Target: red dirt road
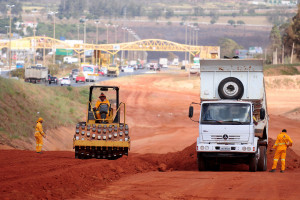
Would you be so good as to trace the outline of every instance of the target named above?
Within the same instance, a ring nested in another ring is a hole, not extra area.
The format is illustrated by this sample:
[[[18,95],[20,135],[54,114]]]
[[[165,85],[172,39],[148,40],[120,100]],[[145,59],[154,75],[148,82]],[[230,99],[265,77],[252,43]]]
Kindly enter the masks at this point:
[[[297,102],[300,96],[300,90],[293,89],[292,96],[289,100],[290,108],[286,104],[283,109],[278,108],[282,99],[277,100],[273,90],[267,90],[270,115],[270,137],[274,139],[282,128],[287,129],[295,144],[287,153],[287,167],[286,174],[263,172],[249,173],[247,165],[221,165],[221,172],[197,172],[195,145],[198,130],[198,126],[187,118],[188,107],[190,102],[199,100],[199,80],[195,79],[188,80],[184,75],[161,75],[155,76],[144,76],[128,80],[121,79],[109,82],[108,84],[121,86],[121,100],[127,104],[127,121],[130,125],[132,146],[129,156],[116,160],[80,160],[74,159],[74,151],[69,151],[74,129],[70,128],[49,131],[44,148],[52,151],[46,151],[41,155],[29,150],[0,150],[0,199],[299,199],[300,175],[300,136],[299,121],[281,117],[284,113],[300,106]],[[271,166],[274,152],[268,151],[268,170]],[[55,138],[60,138],[59,143],[55,143]],[[270,138],[270,147],[275,142]],[[286,91],[286,96],[290,93]]]

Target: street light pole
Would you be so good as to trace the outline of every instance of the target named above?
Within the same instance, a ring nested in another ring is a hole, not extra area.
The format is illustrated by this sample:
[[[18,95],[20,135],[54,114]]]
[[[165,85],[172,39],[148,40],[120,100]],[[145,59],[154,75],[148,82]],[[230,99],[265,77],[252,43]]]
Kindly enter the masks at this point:
[[[117,29],[119,25],[113,25],[113,26],[115,30],[115,42],[114,42],[116,45],[117,41]]]
[[[7,5],[8,9],[9,7],[9,13],[10,19],[9,23],[10,21],[9,26],[9,70],[11,71],[12,60],[11,57],[11,8],[15,6],[13,5]],[[9,73],[9,77],[11,77],[11,73]]]
[[[95,21],[96,27],[96,45],[98,45],[98,26],[100,22],[101,21],[97,20]],[[96,48],[96,66],[98,66],[98,51]]]
[[[122,27],[123,33],[123,43],[127,42],[125,40],[125,36],[126,32],[125,32],[127,29],[127,27]],[[121,64],[124,65],[124,50],[122,50],[121,57]]]
[[[36,28],[37,26],[36,21],[36,17],[34,13],[34,22],[33,27],[34,41],[34,48],[33,63],[34,67],[36,64],[36,37],[35,39],[36,35]],[[30,12],[35,13],[37,12],[37,10],[33,10]]]
[[[187,45],[187,31],[188,23],[185,23],[185,45]],[[185,50],[185,63],[187,59],[187,53]],[[186,66],[186,63],[185,64]]]
[[[85,51],[86,37],[86,23],[87,19],[84,19],[84,64],[86,60],[85,55]]]
[[[53,16],[53,22],[54,20],[53,25],[53,39],[55,39],[55,14],[59,13],[56,11],[53,12],[52,10],[51,12],[47,13]],[[55,64],[55,57],[54,48],[52,49],[53,55],[53,64]],[[55,41],[54,42],[55,44]]]
[[[108,43],[108,29],[110,25],[111,24],[105,24],[105,25],[107,29],[107,45]]]

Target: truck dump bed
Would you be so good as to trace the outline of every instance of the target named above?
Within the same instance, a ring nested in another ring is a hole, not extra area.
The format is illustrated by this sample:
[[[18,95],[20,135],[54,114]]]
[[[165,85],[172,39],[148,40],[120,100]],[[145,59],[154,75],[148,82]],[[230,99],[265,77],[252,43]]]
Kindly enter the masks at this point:
[[[224,79],[228,77],[238,78],[242,84],[243,94],[239,99],[244,100],[262,100],[265,94],[263,80],[263,60],[236,60],[222,59],[220,60],[201,60],[200,63],[201,92],[200,94],[201,100],[217,100],[222,99],[220,96],[220,90],[222,90],[219,86]],[[231,94],[228,92],[229,96]]]
[[[46,67],[42,67],[32,66],[31,67],[27,67],[25,70],[25,77],[26,79],[30,78],[41,79],[47,79],[48,73],[48,69]]]

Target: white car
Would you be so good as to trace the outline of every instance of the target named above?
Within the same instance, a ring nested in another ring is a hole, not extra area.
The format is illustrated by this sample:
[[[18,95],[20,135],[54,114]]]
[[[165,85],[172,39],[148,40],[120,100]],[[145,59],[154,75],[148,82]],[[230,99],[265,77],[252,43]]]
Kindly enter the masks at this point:
[[[71,86],[71,82],[70,78],[66,77],[65,77],[61,79],[61,86],[66,85]]]

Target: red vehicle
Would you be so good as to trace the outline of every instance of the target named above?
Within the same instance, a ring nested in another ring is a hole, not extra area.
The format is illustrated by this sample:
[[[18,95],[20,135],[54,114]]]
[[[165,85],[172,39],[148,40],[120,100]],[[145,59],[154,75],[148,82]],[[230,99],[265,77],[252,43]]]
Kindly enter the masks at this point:
[[[101,69],[100,71],[99,69],[98,74],[104,76],[104,73]]]
[[[83,76],[77,76],[76,79],[76,83],[81,82],[85,83],[86,81],[85,77]]]

